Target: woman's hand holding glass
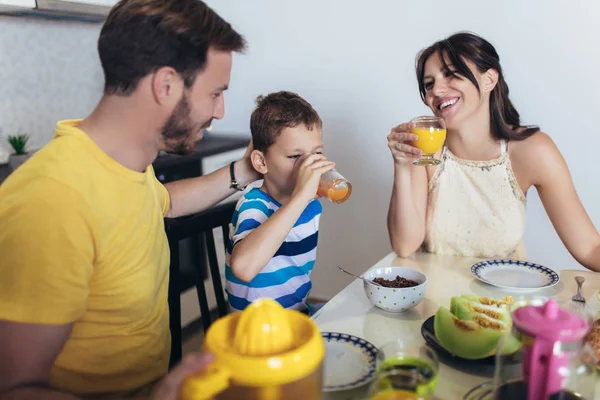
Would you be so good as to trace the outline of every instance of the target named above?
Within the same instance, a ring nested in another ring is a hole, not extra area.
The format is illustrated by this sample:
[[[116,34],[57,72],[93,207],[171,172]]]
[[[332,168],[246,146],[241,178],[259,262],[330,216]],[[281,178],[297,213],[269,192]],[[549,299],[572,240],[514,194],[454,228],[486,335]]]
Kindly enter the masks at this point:
[[[413,123],[407,122],[409,123],[404,123],[397,126],[391,130],[387,138],[389,148],[396,164],[404,164],[409,165],[421,157],[422,151],[411,144],[419,137],[409,131],[415,127]]]

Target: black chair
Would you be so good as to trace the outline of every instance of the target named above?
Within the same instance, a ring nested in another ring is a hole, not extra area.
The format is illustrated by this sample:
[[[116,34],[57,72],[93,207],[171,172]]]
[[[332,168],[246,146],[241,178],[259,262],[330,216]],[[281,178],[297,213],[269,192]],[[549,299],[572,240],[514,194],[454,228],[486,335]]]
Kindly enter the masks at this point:
[[[213,233],[213,229],[221,227],[226,248],[229,234],[229,227],[236,203],[232,202],[227,202],[195,215],[173,219],[165,219],[165,228],[170,248],[170,276],[168,297],[170,313],[170,327],[172,340],[170,366],[177,364],[181,360],[182,352],[181,309],[180,296],[182,292],[196,285],[203,328],[205,332],[212,323],[211,311],[209,307],[204,284],[207,270],[206,265],[207,259],[217,304],[217,314],[219,318],[227,314],[228,307],[221,279]],[[181,273],[180,260],[179,242],[190,237],[199,237],[203,240],[198,241],[200,249],[198,266],[194,276],[185,276]]]

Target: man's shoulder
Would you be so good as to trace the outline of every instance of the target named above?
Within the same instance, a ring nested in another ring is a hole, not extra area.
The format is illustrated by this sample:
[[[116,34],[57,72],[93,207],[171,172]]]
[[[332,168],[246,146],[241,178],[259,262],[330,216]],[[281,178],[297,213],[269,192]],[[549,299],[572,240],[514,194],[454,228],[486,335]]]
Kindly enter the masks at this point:
[[[73,187],[72,183],[77,181],[70,177],[74,174],[68,169],[78,169],[76,164],[69,162],[71,157],[67,156],[61,160],[59,160],[52,156],[43,148],[37,152],[25,163],[18,168],[8,176],[0,188],[0,199],[10,194],[15,194],[39,190],[51,190],[55,188]]]
[[[84,166],[77,160],[83,155],[74,153],[72,146],[64,141],[59,141],[53,140],[39,150],[30,158],[7,177],[0,187],[0,211],[5,210],[9,205],[11,208],[33,206],[48,207],[66,205],[73,203],[80,203],[82,198],[81,186],[88,184],[84,177],[86,173]]]
[[[0,188],[0,214],[17,212],[17,210],[28,210],[32,211],[45,210],[47,213],[66,212],[75,208],[82,210],[84,206],[84,200],[82,196],[77,190],[66,183],[47,175],[42,174],[34,175],[16,171],[14,176],[11,175]]]

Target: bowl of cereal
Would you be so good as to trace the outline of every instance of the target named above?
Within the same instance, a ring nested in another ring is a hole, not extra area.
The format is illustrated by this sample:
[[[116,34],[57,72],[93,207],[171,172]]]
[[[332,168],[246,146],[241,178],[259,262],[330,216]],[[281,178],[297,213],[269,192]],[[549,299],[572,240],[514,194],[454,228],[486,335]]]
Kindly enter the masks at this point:
[[[386,311],[396,313],[404,312],[418,305],[424,299],[427,281],[426,276],[420,271],[407,267],[373,267],[363,274],[364,279],[363,283],[366,296],[370,300],[372,304]]]

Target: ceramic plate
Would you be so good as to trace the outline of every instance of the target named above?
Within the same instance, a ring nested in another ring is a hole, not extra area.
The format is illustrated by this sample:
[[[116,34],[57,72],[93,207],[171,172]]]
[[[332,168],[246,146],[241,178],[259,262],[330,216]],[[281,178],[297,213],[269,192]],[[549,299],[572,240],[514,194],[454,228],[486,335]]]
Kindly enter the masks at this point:
[[[467,359],[452,355],[440,343],[435,335],[434,326],[435,316],[431,316],[422,324],[421,333],[427,344],[432,348],[440,355],[450,357],[455,361],[468,364],[495,367],[495,356],[478,359]],[[506,364],[519,364],[518,356],[506,356],[503,361]]]
[[[377,348],[369,342],[358,337],[342,333],[326,332],[322,332],[322,336],[325,342],[326,348],[326,353],[324,369],[324,386],[323,390],[327,392],[352,389],[364,385],[373,379],[375,375],[376,365]]]
[[[488,284],[501,288],[515,290],[533,290],[551,287],[555,285],[559,282],[559,275],[551,269],[541,265],[523,261],[515,260],[488,260],[474,264],[471,268],[471,272],[477,279]]]

